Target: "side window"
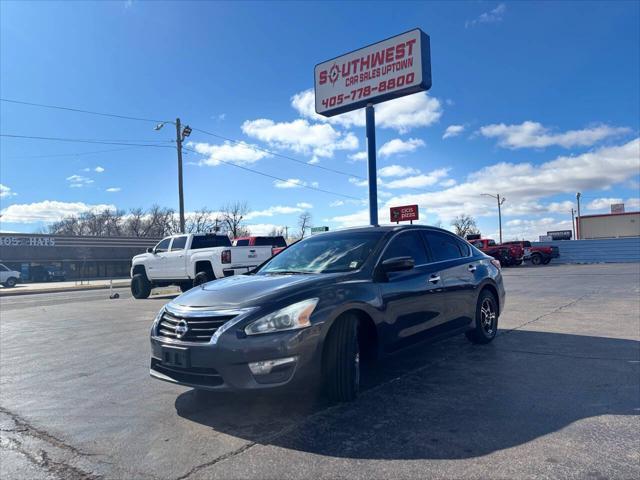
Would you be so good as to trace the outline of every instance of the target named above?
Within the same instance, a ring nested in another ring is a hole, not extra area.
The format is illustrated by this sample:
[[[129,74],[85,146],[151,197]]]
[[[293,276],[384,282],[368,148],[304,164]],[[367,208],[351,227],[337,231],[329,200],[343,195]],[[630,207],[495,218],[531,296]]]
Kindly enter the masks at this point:
[[[171,245],[171,251],[182,250],[186,247],[187,236],[179,236],[181,237],[176,237],[173,239],[173,243]]]
[[[432,231],[426,231],[424,234],[433,256],[433,261],[435,262],[460,258],[463,256],[459,246],[459,242],[452,236],[438,232]]]
[[[415,265],[420,265],[428,263],[426,251],[422,240],[418,231],[410,231],[399,234],[395,237],[388,246],[382,258],[383,261],[392,258],[397,257],[410,256],[414,258]]]
[[[286,247],[287,245],[285,239],[281,236],[277,237],[274,237],[273,246],[276,247]]]
[[[9,271],[9,270],[4,264],[0,264],[0,271]]]
[[[467,257],[471,255],[470,247],[467,242],[461,241],[457,241],[460,250],[462,255],[462,257]]]
[[[161,241],[155,246],[155,252],[158,253],[167,252],[170,244],[171,238],[166,238]]]
[[[473,245],[480,249],[484,248],[484,242],[480,240],[473,242]]]

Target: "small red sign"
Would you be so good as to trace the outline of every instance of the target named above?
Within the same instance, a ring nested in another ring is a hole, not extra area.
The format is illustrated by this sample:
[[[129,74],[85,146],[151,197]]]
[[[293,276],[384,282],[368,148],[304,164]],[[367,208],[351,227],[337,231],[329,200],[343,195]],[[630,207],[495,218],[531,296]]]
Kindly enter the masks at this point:
[[[419,220],[418,205],[407,205],[409,206],[390,207],[390,220],[393,222]]]

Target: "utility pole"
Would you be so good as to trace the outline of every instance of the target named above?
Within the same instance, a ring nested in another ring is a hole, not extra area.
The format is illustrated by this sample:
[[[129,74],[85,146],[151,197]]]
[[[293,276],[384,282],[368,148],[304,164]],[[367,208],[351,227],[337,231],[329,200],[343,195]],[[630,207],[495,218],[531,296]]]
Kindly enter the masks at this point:
[[[366,129],[368,160],[368,173],[369,195],[369,203],[370,223],[373,227],[378,225],[377,183],[376,152],[375,121],[375,112],[373,104],[366,104]]]
[[[575,241],[576,237],[575,224],[575,209],[573,208],[571,209],[572,223],[572,233],[573,233],[572,237]]]
[[[180,233],[185,233],[185,218],[184,207],[183,184],[182,152],[183,131],[182,133],[180,118],[176,118],[176,142],[177,146],[178,168],[178,175],[179,203],[180,229]]]
[[[502,231],[501,210],[501,205],[505,202],[505,198],[500,196],[499,192],[498,194],[494,195],[490,194],[481,194],[484,196],[488,196],[493,198],[497,200],[499,219],[499,237],[500,243],[501,245],[503,240]]]
[[[576,196],[577,202],[577,208],[576,229],[576,239],[580,239],[581,234],[580,229],[581,212],[580,207],[580,203],[581,193],[577,192]]]

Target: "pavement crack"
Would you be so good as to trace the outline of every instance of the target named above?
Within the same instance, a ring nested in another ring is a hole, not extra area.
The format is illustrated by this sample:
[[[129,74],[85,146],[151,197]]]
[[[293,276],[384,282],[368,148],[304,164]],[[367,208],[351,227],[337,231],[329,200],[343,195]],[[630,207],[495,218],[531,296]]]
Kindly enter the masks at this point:
[[[520,353],[536,355],[551,356],[576,359],[593,360],[617,361],[624,362],[628,362],[637,361],[638,359],[606,357],[592,356],[578,355],[574,355],[551,352],[539,352],[527,350],[511,349],[507,348],[497,347],[496,350],[507,352]]]
[[[203,463],[195,466],[190,469],[187,473],[181,476],[176,478],[175,480],[183,480],[188,478],[195,473],[201,470],[209,467],[233,457],[241,454],[257,444],[257,442],[249,442],[241,447],[218,457],[208,462]]]

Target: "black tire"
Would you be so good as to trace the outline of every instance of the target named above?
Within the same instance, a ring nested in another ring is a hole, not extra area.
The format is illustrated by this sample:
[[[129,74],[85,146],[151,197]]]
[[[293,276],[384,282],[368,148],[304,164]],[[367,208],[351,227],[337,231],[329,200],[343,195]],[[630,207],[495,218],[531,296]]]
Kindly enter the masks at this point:
[[[148,298],[151,292],[151,285],[149,281],[144,274],[135,274],[131,281],[131,292],[134,298],[139,299],[144,299]]]
[[[194,285],[190,282],[184,282],[178,285],[182,293],[184,293],[190,290]]]
[[[17,279],[14,277],[9,277],[5,282],[3,285],[7,288],[14,288],[17,283]]]
[[[531,261],[532,265],[541,265],[543,260],[542,261],[542,256],[539,254],[533,254],[531,257]]]
[[[515,262],[515,265],[520,266],[518,265],[522,265],[523,261],[524,260],[519,260]]]
[[[209,278],[209,274],[207,272],[203,271],[197,273],[193,281],[193,287],[201,285],[214,279],[216,278]]]
[[[550,263],[551,259],[552,258],[547,258],[543,260],[543,264],[546,265]]]
[[[476,313],[475,328],[464,333],[472,343],[479,344],[486,344],[492,341],[496,336],[498,328],[498,305],[495,296],[488,290],[483,290],[479,296],[476,308]]]
[[[358,318],[354,315],[347,315],[336,320],[327,336],[324,352],[324,377],[326,392],[331,401],[340,402],[352,401],[357,397],[360,380],[360,364],[358,340]]]

